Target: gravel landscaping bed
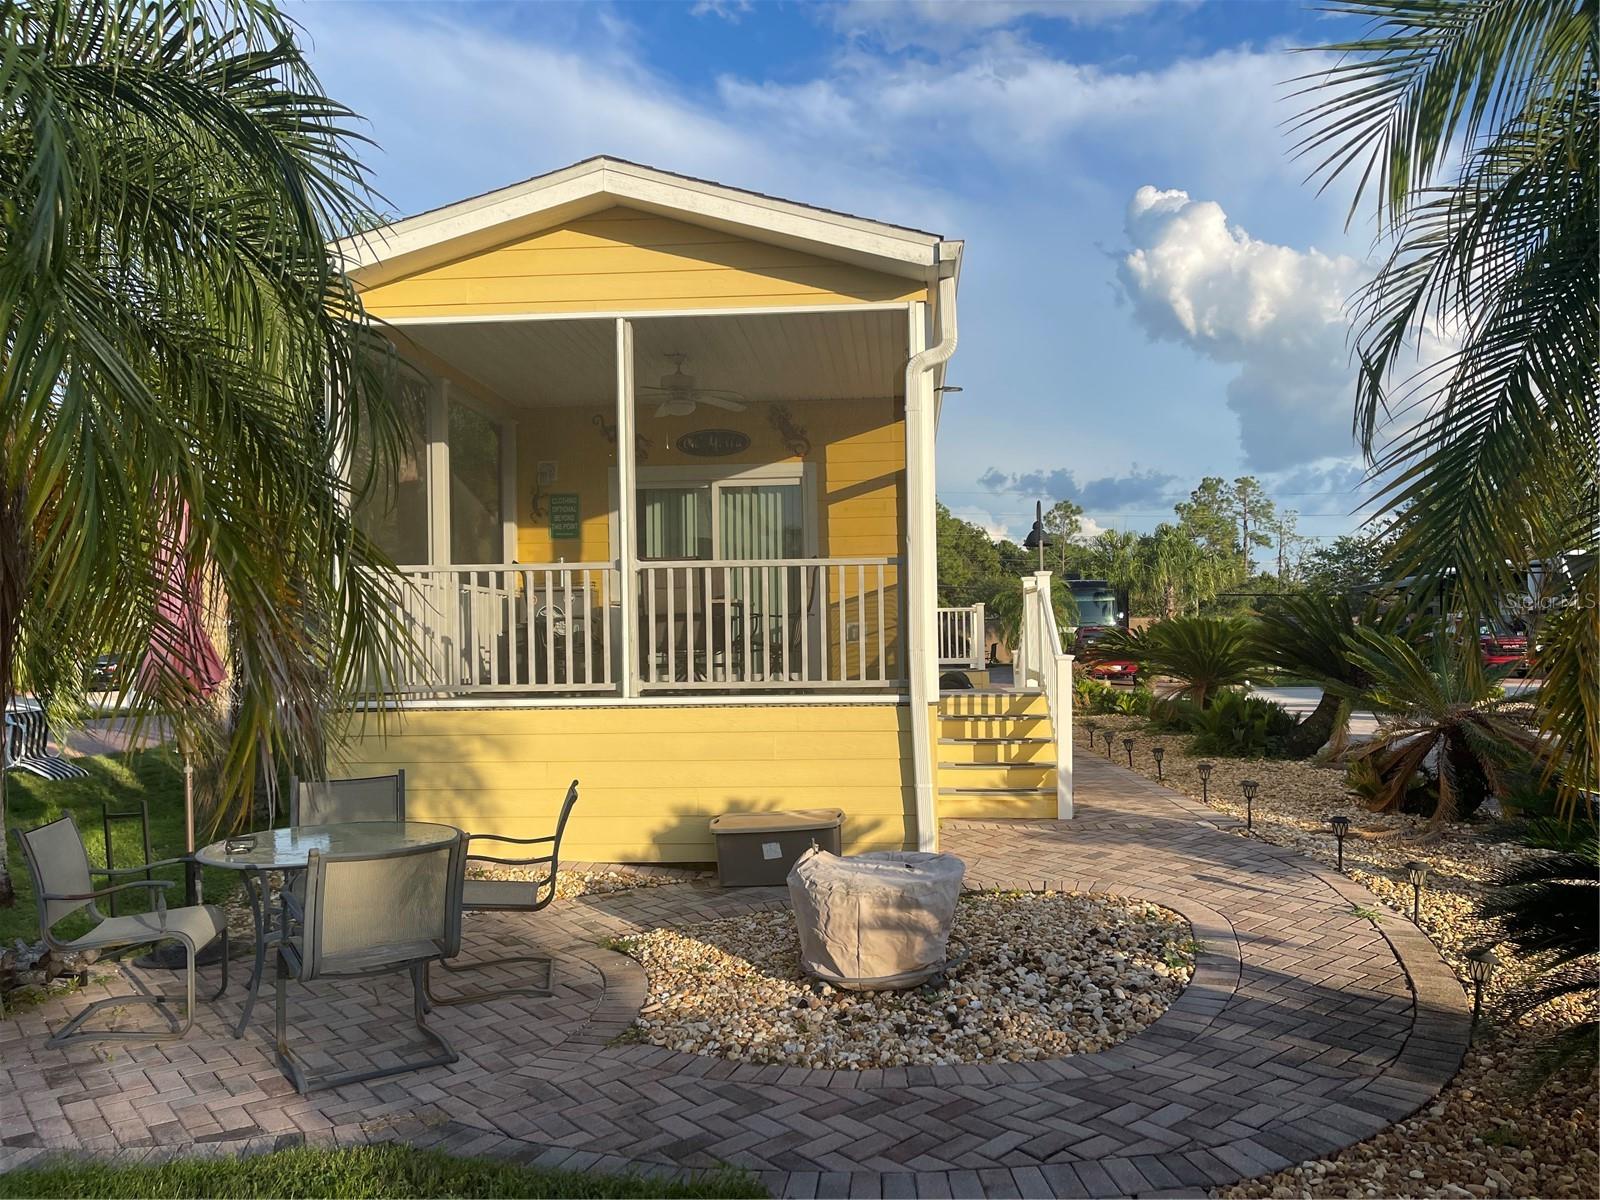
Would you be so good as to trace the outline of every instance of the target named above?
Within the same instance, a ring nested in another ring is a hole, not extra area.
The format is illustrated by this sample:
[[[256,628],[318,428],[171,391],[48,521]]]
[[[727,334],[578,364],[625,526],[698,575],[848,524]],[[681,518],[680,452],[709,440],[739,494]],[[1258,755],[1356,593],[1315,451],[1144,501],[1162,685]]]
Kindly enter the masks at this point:
[[[1106,1049],[1153,1022],[1192,977],[1195,947],[1187,921],[1160,906],[1110,896],[1063,893],[968,892],[962,896],[952,933],[951,958],[960,960],[943,981],[904,991],[850,992],[813,981],[801,974],[794,916],[788,909],[759,912],[673,929],[658,929],[617,944],[646,968],[649,993],[633,1032],[642,1040],[661,1047],[753,1063],[844,1069],[1043,1059]]]
[[[1593,1010],[1600,998],[1570,1001],[1515,1021],[1493,1020],[1497,1000],[1530,972],[1502,948],[1502,962],[1485,993],[1486,1019],[1461,1071],[1435,1102],[1410,1119],[1321,1163],[1306,1164],[1221,1191],[1220,1196],[1592,1197],[1600,1194],[1600,1087],[1593,1075],[1568,1074],[1531,1093],[1523,1083],[1547,1036]],[[1496,938],[1496,929],[1476,916],[1476,905],[1494,876],[1509,863],[1538,852],[1502,839],[1505,827],[1489,819],[1450,824],[1437,839],[1420,840],[1424,818],[1370,812],[1346,793],[1343,768],[1296,761],[1212,758],[1209,806],[1242,820],[1246,814],[1239,781],[1252,778],[1262,784],[1254,806],[1254,837],[1293,848],[1333,868],[1337,850],[1327,820],[1337,813],[1350,817],[1352,828],[1344,847],[1344,873],[1375,892],[1385,907],[1370,914],[1381,925],[1410,919],[1413,895],[1403,864],[1414,859],[1430,866],[1421,899],[1420,924],[1471,994],[1464,955]],[[1163,784],[1201,800],[1201,782],[1183,736],[1146,731],[1141,718],[1091,717],[1100,730],[1118,729],[1113,762],[1127,766],[1121,736],[1135,736],[1134,769],[1154,781],[1156,774],[1151,747],[1164,746]],[[1075,724],[1079,755],[1090,754],[1082,720]],[[1104,755],[1103,734],[1091,753]]]

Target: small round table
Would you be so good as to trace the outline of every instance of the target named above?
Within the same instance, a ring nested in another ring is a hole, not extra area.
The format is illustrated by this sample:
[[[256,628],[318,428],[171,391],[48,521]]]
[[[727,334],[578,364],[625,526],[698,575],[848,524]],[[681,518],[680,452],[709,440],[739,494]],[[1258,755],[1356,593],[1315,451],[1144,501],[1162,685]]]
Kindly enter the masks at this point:
[[[247,1028],[264,974],[267,948],[272,936],[268,928],[269,886],[267,872],[305,870],[312,850],[323,856],[355,856],[381,854],[396,850],[447,844],[460,835],[460,830],[448,825],[413,821],[372,821],[290,827],[266,830],[212,843],[197,851],[194,858],[204,866],[241,871],[256,927],[255,965],[245,1004],[233,1035],[238,1038]],[[247,848],[238,844],[249,840]]]

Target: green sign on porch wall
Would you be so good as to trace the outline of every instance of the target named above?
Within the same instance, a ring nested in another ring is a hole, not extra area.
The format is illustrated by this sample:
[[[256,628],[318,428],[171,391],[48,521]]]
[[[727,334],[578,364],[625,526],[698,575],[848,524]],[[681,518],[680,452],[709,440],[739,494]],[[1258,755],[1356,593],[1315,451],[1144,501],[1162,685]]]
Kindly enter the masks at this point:
[[[549,495],[551,539],[578,539],[581,535],[581,520],[578,493],[553,493]]]

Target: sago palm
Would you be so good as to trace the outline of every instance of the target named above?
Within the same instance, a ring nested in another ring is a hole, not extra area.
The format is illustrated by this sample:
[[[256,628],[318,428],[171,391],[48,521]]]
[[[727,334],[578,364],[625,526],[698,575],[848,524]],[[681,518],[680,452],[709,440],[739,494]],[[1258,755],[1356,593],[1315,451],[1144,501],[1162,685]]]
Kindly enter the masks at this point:
[[[1131,659],[1139,663],[1143,672],[1168,676],[1180,682],[1179,693],[1201,707],[1206,707],[1220,689],[1244,682],[1260,664],[1252,648],[1247,623],[1242,619],[1214,617],[1177,617],[1137,631],[1113,631],[1094,643],[1085,656],[1092,660]]]
[[[29,0],[0,7],[0,566],[0,700],[26,690],[61,706],[88,655],[165,646],[154,676],[130,698],[145,712],[160,703],[192,746],[216,725],[185,690],[187,645],[162,602],[176,572],[202,586],[227,643],[230,733],[214,747],[217,815],[230,822],[247,812],[259,777],[281,759],[313,767],[322,759],[326,711],[393,635],[384,560],[355,526],[341,464],[352,462],[358,435],[374,448],[380,484],[401,437],[401,417],[384,384],[391,367],[326,245],[360,216],[367,189],[347,131],[352,115],[322,95],[285,19],[257,0],[153,3]]]
[[[1360,628],[1346,636],[1347,655],[1364,680],[1359,685],[1331,684],[1331,689],[1379,715],[1379,726],[1373,737],[1350,752],[1352,762],[1369,764],[1378,783],[1368,805],[1377,812],[1399,808],[1416,774],[1431,763],[1437,771],[1439,797],[1429,824],[1433,827],[1471,812],[1490,792],[1505,793],[1512,773],[1530,761],[1538,746],[1537,734],[1505,712],[1511,704],[1466,656],[1477,654],[1476,646],[1442,634],[1430,639],[1425,651],[1396,633]]]
[[[1358,624],[1368,628],[1393,628],[1401,611],[1396,605],[1385,611],[1372,602],[1358,612],[1345,594],[1303,593],[1273,597],[1252,630],[1252,648],[1262,664],[1293,675],[1317,680],[1324,691],[1317,705],[1285,740],[1284,752],[1292,757],[1305,757],[1328,745],[1335,754],[1345,751],[1352,701],[1335,687],[1358,688],[1367,680],[1354,660],[1346,651],[1346,640]]]
[[[1546,852],[1505,869],[1482,909],[1483,915],[1498,922],[1507,940],[1520,955],[1539,964],[1541,971],[1512,991],[1507,1001],[1511,1016],[1526,1014],[1554,1001],[1591,998],[1600,987],[1600,838],[1590,819],[1571,826],[1545,819],[1532,824],[1523,839]],[[1542,1065],[1550,1071],[1575,1061],[1592,1070],[1600,1043],[1600,1027],[1591,1008],[1589,1017],[1560,1031]]]
[[[1370,20],[1367,35],[1322,48],[1340,55],[1336,65],[1309,78],[1300,147],[1326,185],[1347,172],[1358,176],[1351,214],[1372,197],[1390,252],[1357,307],[1355,344],[1360,366],[1354,427],[1382,485],[1380,512],[1397,513],[1394,575],[1458,576],[1469,629],[1521,591],[1529,562],[1596,547],[1600,532],[1600,230],[1600,44],[1597,0],[1335,0],[1334,11]],[[1551,689],[1538,699],[1546,725],[1573,725],[1566,692]],[[1571,811],[1582,773],[1556,761]],[[1570,737],[1547,744],[1559,756],[1581,749]],[[1422,350],[1420,372],[1403,366]]]

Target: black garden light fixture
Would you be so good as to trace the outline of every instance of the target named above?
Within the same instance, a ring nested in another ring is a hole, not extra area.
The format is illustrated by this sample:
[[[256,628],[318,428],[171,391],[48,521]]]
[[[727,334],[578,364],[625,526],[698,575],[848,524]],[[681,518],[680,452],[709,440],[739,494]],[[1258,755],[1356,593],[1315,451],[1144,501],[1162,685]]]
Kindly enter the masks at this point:
[[[1484,947],[1469,953],[1466,957],[1467,970],[1474,987],[1474,995],[1472,1017],[1472,1026],[1474,1030],[1480,1018],[1484,989],[1498,964],[1498,959],[1491,948]]]
[[[1106,757],[1110,760],[1112,756],[1112,749],[1115,738],[1115,731],[1111,729],[1106,729],[1102,735],[1106,750]]]
[[[1098,722],[1090,721],[1085,721],[1085,727],[1089,736],[1091,748],[1094,746],[1099,725]]]
[[[1428,871],[1427,864],[1414,860],[1407,862],[1404,866],[1407,881],[1413,889],[1413,923],[1420,927],[1420,897]]]
[[[1038,550],[1039,571],[1045,570],[1044,550],[1055,545],[1055,538],[1045,530],[1042,523],[1042,502],[1036,502],[1036,517],[1031,530],[1024,540],[1024,547],[1029,550]]]
[[[1151,752],[1156,765],[1156,771],[1158,782],[1163,781],[1163,762],[1165,751],[1164,746],[1157,744],[1152,747]]]
[[[1209,802],[1209,782],[1215,765],[1209,762],[1199,762],[1196,767],[1202,783],[1202,797],[1204,802]]]
[[[1259,789],[1259,782],[1252,780],[1243,780],[1240,785],[1247,807],[1247,833],[1253,831],[1253,802]]]
[[[1350,826],[1350,818],[1341,814],[1330,818],[1330,824],[1337,843],[1337,869],[1342,872],[1343,866],[1343,843],[1349,832]]]
[[[1122,744],[1126,753],[1129,767],[1133,768],[1133,750],[1135,743],[1135,739],[1131,736],[1122,738]]]

